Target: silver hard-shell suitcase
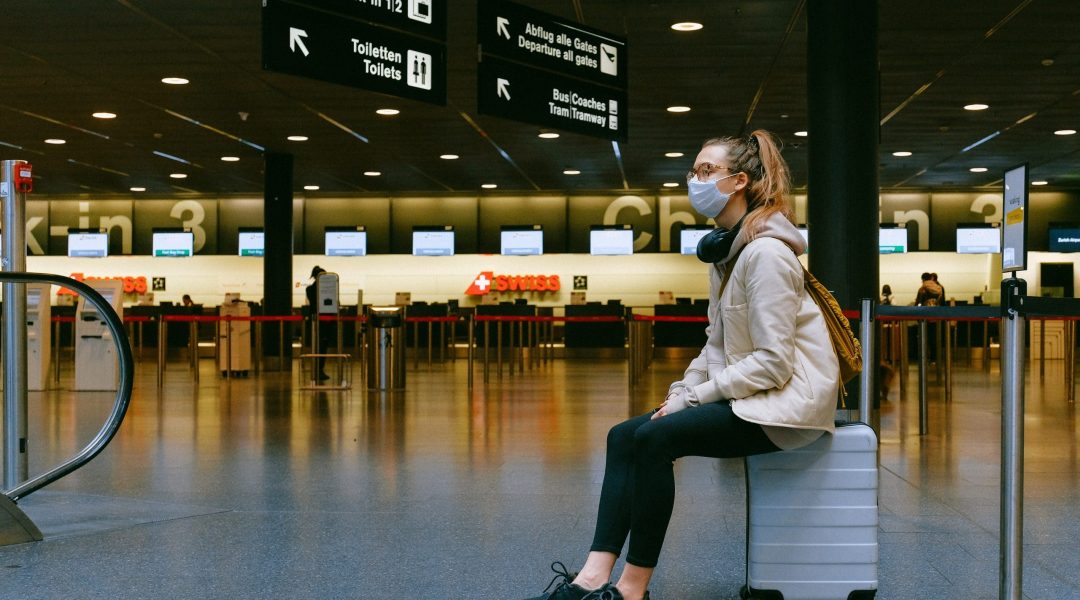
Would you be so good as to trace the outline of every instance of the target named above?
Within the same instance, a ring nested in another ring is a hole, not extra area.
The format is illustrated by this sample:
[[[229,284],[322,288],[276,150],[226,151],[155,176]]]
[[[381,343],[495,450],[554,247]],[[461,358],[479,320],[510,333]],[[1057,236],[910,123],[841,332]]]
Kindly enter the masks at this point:
[[[741,591],[742,598],[797,600],[853,600],[874,598],[878,583],[878,504],[877,439],[873,429],[862,423],[837,423],[835,435],[826,435],[804,448],[748,457],[746,461],[747,491],[747,583]]]

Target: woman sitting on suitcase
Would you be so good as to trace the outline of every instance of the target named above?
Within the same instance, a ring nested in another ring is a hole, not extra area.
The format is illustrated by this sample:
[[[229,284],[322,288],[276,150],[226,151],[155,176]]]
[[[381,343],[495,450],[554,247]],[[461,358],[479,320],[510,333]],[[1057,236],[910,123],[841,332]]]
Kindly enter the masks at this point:
[[[709,265],[710,296],[706,345],[670,390],[660,408],[617,425],[608,433],[606,464],[594,537],[586,562],[575,578],[563,570],[560,585],[536,600],[619,599],[648,599],[647,589],[661,549],[674,504],[674,461],[682,456],[739,457],[801,447],[832,431],[840,370],[820,308],[804,289],[804,272],[797,258],[806,249],[803,239],[792,222],[789,171],[771,134],[760,129],[747,138],[722,138],[706,140],[687,178],[690,200],[695,210],[720,226],[700,240],[697,256]],[[626,566],[616,584],[609,582],[615,562],[629,536]]]

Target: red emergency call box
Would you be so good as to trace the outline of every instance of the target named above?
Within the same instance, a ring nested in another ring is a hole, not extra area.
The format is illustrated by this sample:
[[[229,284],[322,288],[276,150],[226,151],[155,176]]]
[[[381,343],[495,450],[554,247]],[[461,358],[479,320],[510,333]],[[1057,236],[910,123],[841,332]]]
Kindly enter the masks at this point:
[[[25,162],[15,166],[13,180],[14,189],[19,192],[28,193],[32,192],[33,183],[32,178],[32,164]]]

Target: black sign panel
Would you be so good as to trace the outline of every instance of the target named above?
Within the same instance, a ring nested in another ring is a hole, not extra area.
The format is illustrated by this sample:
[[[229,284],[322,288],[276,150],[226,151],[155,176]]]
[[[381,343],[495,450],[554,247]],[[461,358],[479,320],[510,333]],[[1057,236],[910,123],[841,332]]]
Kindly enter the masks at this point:
[[[478,7],[478,36],[482,52],[588,80],[594,83],[613,86],[625,90],[627,86],[627,45],[625,39],[514,3],[480,0]]]
[[[433,38],[445,42],[446,38],[447,8],[446,0],[297,0],[297,2],[313,7],[341,13],[373,23],[384,25],[419,35]]]
[[[559,76],[515,64],[490,56],[485,56],[479,66],[478,81],[479,112],[534,124],[623,142],[627,141],[627,95],[625,91],[590,83],[577,79]]]
[[[262,12],[263,67],[266,69],[442,105],[446,103],[446,61],[444,45],[370,24],[341,18],[325,12],[284,3],[279,0],[265,0]]]

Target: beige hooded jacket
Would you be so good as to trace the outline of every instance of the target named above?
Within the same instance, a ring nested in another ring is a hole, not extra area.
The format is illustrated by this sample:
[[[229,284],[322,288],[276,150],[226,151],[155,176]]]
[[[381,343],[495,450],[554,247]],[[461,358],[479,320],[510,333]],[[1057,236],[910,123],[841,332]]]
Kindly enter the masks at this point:
[[[775,213],[755,239],[747,243],[745,229],[738,234],[727,258],[710,269],[710,296],[706,345],[684,373],[683,384],[691,387],[700,403],[729,399],[734,413],[746,421],[761,424],[772,442],[782,449],[798,448],[815,440],[824,431],[833,432],[839,382],[839,366],[821,311],[805,289],[803,269],[797,258],[806,248],[799,231],[784,216]],[[723,296],[718,298],[724,272],[733,270]],[[742,249],[734,265],[730,261]]]

